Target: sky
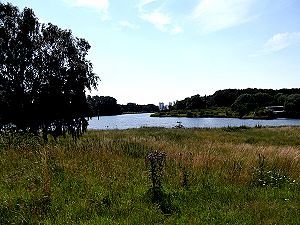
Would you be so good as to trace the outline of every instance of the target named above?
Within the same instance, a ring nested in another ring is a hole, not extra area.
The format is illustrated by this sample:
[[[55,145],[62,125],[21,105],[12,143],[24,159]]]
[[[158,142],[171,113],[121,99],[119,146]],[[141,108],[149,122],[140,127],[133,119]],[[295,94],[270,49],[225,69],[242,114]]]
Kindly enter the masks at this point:
[[[235,88],[270,88],[274,89],[287,88],[300,88],[300,0],[294,0],[10,0],[9,2],[21,9],[25,7],[32,8],[41,22],[46,23],[50,22],[64,29],[71,29],[74,36],[84,38],[90,43],[91,47],[88,57],[93,64],[95,73],[101,78],[97,90],[92,91],[91,95],[102,95],[115,97],[120,105],[130,102],[143,104],[163,102],[168,103],[198,94],[203,95],[209,95],[220,89]]]

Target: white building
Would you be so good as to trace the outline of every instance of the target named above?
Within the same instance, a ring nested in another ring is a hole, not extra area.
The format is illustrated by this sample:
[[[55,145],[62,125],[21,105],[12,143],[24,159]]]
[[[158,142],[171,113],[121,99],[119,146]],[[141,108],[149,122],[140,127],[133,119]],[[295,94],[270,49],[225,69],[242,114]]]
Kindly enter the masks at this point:
[[[163,102],[159,102],[159,110],[164,110],[165,108],[164,103]]]

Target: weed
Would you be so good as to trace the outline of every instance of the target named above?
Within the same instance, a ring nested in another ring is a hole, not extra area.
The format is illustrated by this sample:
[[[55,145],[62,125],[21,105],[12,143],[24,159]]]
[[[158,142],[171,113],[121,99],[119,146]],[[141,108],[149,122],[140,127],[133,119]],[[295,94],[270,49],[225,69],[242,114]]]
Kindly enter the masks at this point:
[[[150,178],[152,183],[152,188],[154,196],[154,199],[159,199],[160,196],[162,191],[162,181],[164,169],[164,167],[166,160],[166,154],[163,152],[156,151],[152,151],[148,153],[146,159],[146,164],[149,165]]]
[[[149,166],[150,177],[152,184],[152,186],[149,191],[150,193],[150,197],[152,200],[152,202],[157,203],[160,207],[161,211],[165,214],[171,214],[174,210],[174,208],[172,204],[172,200],[170,195],[166,193],[163,189],[162,180],[163,178],[164,168],[166,161],[166,154],[163,152],[155,151],[151,151],[147,154],[146,161],[146,162]]]
[[[192,161],[193,157],[191,152],[190,152],[186,154],[184,154],[180,153],[179,156],[180,156],[179,161],[179,165],[181,176],[181,186],[184,188],[188,189],[190,186],[190,181],[191,171],[190,167],[192,166]]]
[[[287,175],[281,174],[283,173],[279,169],[273,168],[270,169],[266,162],[265,156],[261,154],[259,154],[258,159],[258,166],[254,168],[253,177],[252,183],[256,186],[262,187],[267,186],[280,188],[286,185],[291,185],[295,184],[295,180],[290,179]]]

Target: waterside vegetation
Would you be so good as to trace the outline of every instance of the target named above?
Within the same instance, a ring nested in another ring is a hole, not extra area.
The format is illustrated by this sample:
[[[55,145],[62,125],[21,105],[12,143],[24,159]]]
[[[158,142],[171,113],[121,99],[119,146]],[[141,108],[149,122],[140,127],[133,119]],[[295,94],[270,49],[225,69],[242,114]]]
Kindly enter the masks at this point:
[[[152,115],[155,117],[224,117],[243,118],[266,119],[272,119],[280,117],[293,118],[300,118],[300,89],[282,89],[278,90],[268,89],[263,89],[249,88],[247,89],[227,89],[216,91],[213,95],[205,96],[195,95],[176,102],[166,110],[163,110]]]
[[[74,143],[72,137],[59,138],[55,141],[51,139],[47,142],[37,136],[14,134],[0,135],[0,224],[172,224],[300,224],[300,162],[300,127],[265,128],[230,127],[218,129],[180,129],[146,128],[123,130],[89,131]]]
[[[141,105],[134,103],[127,103],[126,105],[118,104],[116,99],[110,96],[92,96],[88,95],[87,97],[88,109],[87,114],[89,117],[104,116],[115,115],[126,114],[147,113],[151,113],[158,112],[159,108],[153,104]]]

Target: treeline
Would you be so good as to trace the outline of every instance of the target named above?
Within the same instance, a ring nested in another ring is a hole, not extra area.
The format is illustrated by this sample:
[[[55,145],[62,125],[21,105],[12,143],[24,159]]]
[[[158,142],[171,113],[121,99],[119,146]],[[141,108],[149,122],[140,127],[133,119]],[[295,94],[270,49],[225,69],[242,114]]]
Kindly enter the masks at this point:
[[[135,103],[128,103],[125,105],[120,105],[123,114],[124,113],[152,113],[157,112],[159,111],[159,107],[153,104],[140,105]]]
[[[265,107],[270,106],[284,106],[286,116],[293,117],[300,117],[300,88],[288,89],[281,89],[277,90],[269,89],[263,89],[249,88],[247,89],[228,89],[216,91],[213,95],[207,96],[202,96],[198,95],[192,96],[176,102],[169,110],[197,110],[210,108],[217,107],[226,107],[235,112],[241,117],[242,117],[252,112],[263,115],[270,115],[272,112]]]
[[[89,117],[102,116],[113,115],[117,115],[125,113],[149,113],[158,112],[159,108],[153,104],[141,105],[134,103],[129,103],[125,105],[122,105],[118,104],[116,99],[112,97],[108,96],[88,96],[87,99],[89,110],[87,114]]]

